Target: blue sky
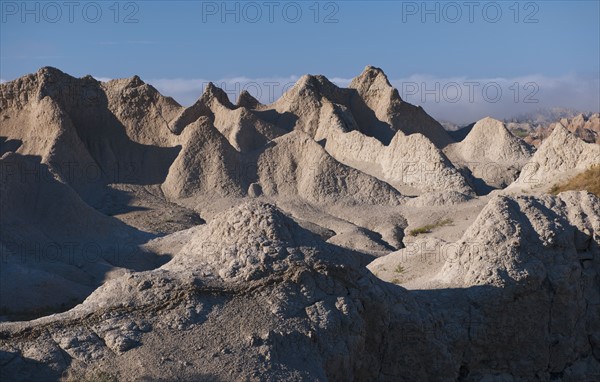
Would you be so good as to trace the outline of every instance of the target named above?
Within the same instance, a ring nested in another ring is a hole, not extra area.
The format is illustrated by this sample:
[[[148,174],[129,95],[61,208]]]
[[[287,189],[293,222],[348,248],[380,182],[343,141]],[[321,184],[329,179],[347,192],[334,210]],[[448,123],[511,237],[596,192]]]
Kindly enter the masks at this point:
[[[223,2],[199,1],[75,2],[71,9],[62,2],[23,2],[1,1],[0,38],[0,79],[10,80],[49,65],[76,76],[90,74],[102,79],[128,77],[136,74],[187,105],[200,95],[204,83],[209,80],[228,85],[232,92],[250,82],[261,85],[268,81],[291,82],[304,73],[323,74],[343,85],[369,65],[381,67],[409,101],[422,105],[436,117],[463,122],[486,114],[502,117],[541,107],[562,106],[594,111],[600,110],[600,0],[586,1],[542,1],[472,2],[469,7],[466,2],[356,1],[323,1]],[[494,96],[481,95],[483,87],[492,82],[492,93],[500,87],[503,96],[496,103]],[[477,82],[472,100],[468,100],[469,82]]]

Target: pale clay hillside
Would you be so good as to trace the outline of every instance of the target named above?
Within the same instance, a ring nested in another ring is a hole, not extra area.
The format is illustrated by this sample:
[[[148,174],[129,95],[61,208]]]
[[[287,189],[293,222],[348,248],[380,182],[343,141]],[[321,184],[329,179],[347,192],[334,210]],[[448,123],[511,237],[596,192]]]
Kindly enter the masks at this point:
[[[51,67],[0,85],[0,380],[5,381],[351,381],[591,381],[600,379],[600,198],[584,189],[551,194],[551,189],[600,163],[595,115],[556,121],[543,139],[520,139],[511,125],[487,117],[477,122],[457,141],[421,107],[404,102],[381,69],[369,66],[344,89],[320,75],[305,75],[277,101],[266,106],[245,91],[234,105],[223,90],[211,84],[191,107],[183,107],[137,77],[101,82],[90,76],[75,78]]]

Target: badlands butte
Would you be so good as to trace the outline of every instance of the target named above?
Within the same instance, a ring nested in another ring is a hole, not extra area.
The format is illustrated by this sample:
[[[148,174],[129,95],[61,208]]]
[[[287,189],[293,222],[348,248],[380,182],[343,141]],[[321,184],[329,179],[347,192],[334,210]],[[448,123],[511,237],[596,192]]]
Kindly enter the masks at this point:
[[[266,106],[244,91],[234,105],[223,90],[210,84],[196,103],[186,109],[137,77],[101,82],[90,76],[75,78],[48,66],[35,73],[0,85],[0,228],[0,380],[5,381],[351,381],[600,381],[600,202],[597,193],[600,150],[592,132],[583,138],[580,129],[594,130],[594,116],[578,121],[557,121],[547,135],[536,131],[535,146],[512,134],[504,123],[488,117],[475,123],[459,141],[421,108],[404,102],[379,68],[368,67],[344,89],[322,76],[305,75],[277,101]]]

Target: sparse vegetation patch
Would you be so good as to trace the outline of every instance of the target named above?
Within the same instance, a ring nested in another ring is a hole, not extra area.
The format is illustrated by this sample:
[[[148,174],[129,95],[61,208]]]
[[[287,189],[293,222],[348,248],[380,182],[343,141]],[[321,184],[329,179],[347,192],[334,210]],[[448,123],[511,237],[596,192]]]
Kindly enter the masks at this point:
[[[452,219],[447,218],[434,223],[425,225],[421,227],[416,228],[408,232],[412,236],[417,236],[421,234],[429,233],[434,229],[439,227],[451,225],[453,223]]]

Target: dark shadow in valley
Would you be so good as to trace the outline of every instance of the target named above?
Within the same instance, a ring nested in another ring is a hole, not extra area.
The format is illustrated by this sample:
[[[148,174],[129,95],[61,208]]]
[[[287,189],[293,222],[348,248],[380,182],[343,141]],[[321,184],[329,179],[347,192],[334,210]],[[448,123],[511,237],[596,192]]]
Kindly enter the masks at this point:
[[[181,150],[181,146],[171,147],[163,147],[141,144],[133,141],[127,136],[125,127],[110,110],[108,106],[108,100],[104,92],[98,92],[98,96],[94,103],[84,103],[80,105],[64,105],[76,129],[78,136],[102,171],[103,180],[107,183],[120,183],[140,185],[150,185],[163,183],[171,165]]]
[[[8,138],[4,136],[0,136],[0,157],[6,153],[9,152],[16,152],[22,145],[22,141],[20,140],[12,139],[8,139]]]
[[[274,109],[262,110],[256,110],[250,109],[249,111],[253,114],[258,118],[262,120],[278,127],[284,130],[284,131],[291,132],[294,128],[298,119],[296,115],[290,112],[286,112],[280,113]]]
[[[0,381],[25,382],[35,381],[46,382],[53,382],[61,380],[62,373],[55,368],[49,366],[48,364],[26,357],[20,353],[0,350]],[[70,364],[71,359],[68,355],[56,354],[56,357],[61,369],[67,368]],[[56,352],[62,352],[62,350],[56,350]]]
[[[3,288],[0,292],[1,310],[33,318],[67,310],[75,303],[82,301],[89,293],[102,284],[110,273],[119,268],[141,271],[153,269],[167,262],[170,258],[143,251],[140,246],[157,236],[131,227],[115,218],[104,215],[86,204],[69,185],[57,180],[46,164],[39,162],[42,158],[11,153],[0,161],[2,193],[0,201],[0,229],[2,233],[0,245],[2,265],[0,269],[3,278],[9,277],[14,288]],[[34,301],[29,293],[37,288],[46,293],[54,288],[50,300]]]
[[[447,132],[454,141],[459,142],[463,141],[466,137],[471,131],[475,124],[476,123],[472,123],[453,131],[447,131]]]
[[[469,185],[475,192],[477,196],[484,196],[497,189],[497,188],[493,187],[489,185],[481,178],[474,176],[469,168],[465,167],[456,167],[457,169],[463,176]]]

